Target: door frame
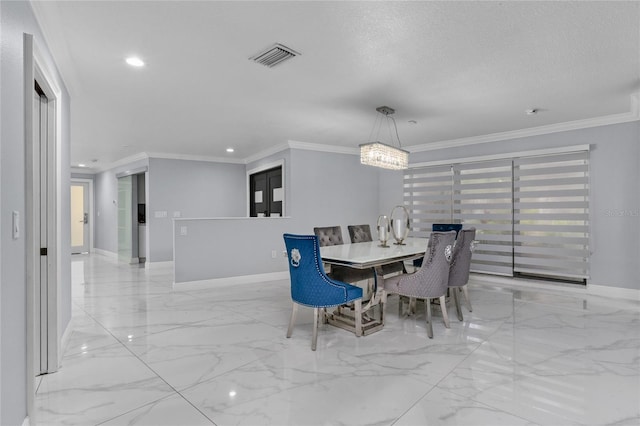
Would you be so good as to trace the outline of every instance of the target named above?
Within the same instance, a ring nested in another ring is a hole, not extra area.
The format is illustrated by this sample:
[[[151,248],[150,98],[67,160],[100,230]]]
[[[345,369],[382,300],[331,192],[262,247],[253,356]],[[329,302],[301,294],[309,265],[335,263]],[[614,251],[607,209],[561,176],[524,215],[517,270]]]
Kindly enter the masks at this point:
[[[93,195],[94,187],[94,179],[78,178],[70,178],[70,185],[77,183],[88,183],[88,192],[87,196],[89,197],[89,212],[88,210],[89,218],[89,251],[90,253],[94,251],[94,213],[94,199]]]
[[[27,416],[32,416],[34,410],[36,371],[35,352],[40,350],[36,312],[39,302],[40,251],[39,230],[40,214],[39,147],[34,139],[33,128],[33,101],[34,81],[38,81],[39,85],[48,98],[49,116],[53,117],[48,128],[49,142],[49,151],[47,181],[47,193],[48,203],[46,215],[47,219],[48,301],[47,333],[48,349],[48,372],[56,372],[60,365],[61,353],[58,308],[60,299],[61,267],[62,191],[61,165],[62,161],[62,98],[61,91],[33,35],[23,33],[24,84],[24,121],[26,166],[25,171],[26,192],[25,201],[26,207],[24,224],[26,253],[27,366],[26,370],[27,404]]]

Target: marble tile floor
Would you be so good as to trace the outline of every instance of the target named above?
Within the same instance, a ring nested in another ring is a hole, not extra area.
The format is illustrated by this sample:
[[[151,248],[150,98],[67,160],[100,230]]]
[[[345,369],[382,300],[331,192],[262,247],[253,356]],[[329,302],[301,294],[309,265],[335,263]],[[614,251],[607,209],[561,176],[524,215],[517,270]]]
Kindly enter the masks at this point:
[[[320,327],[317,352],[310,351],[312,309],[300,308],[292,339],[284,338],[291,308],[288,280],[200,288],[172,285],[172,272],[169,268],[150,269],[121,264],[101,255],[81,255],[72,257],[73,293],[73,320],[60,371],[39,378],[32,425],[524,425],[640,425],[640,303],[589,296],[584,291],[545,290],[509,287],[471,278],[472,314],[463,307],[464,321],[458,322],[453,305],[449,304],[451,329],[444,328],[438,308],[434,309],[434,340],[427,339],[423,308],[411,317],[398,317],[397,299],[390,298],[385,329],[362,338],[328,325]]]

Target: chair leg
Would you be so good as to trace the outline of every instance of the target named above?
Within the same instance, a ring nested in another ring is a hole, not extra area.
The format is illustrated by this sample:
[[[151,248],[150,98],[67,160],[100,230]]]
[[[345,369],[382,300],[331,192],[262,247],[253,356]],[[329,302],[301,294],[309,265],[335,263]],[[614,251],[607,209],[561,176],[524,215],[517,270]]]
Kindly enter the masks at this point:
[[[472,308],[468,292],[468,287],[467,289],[468,284],[464,284],[466,285],[462,286],[462,290],[464,294],[465,299],[467,308],[469,312],[472,312]]]
[[[380,319],[383,326],[385,322],[385,312],[387,300],[387,293],[384,289],[381,294],[380,305]]]
[[[321,315],[322,315],[322,323],[324,324],[328,324],[329,321],[328,320],[327,308],[323,308]]]
[[[440,297],[440,305],[444,323],[446,328],[450,328],[449,320],[448,315],[446,303],[446,298],[444,295]]]
[[[425,298],[425,313],[427,325],[427,333],[429,338],[433,338],[432,318],[431,317],[431,302],[429,298]]]
[[[457,314],[457,317],[459,321],[463,321],[463,316],[460,304],[460,292],[459,287],[452,287],[450,288],[452,293],[455,305]]]
[[[313,321],[313,326],[312,345],[311,347],[314,352],[316,350],[317,342],[318,325],[319,319],[319,308],[315,307],[317,308],[314,308]]]
[[[297,310],[298,306],[295,302],[293,302],[293,306],[289,324],[287,332],[286,337],[289,338],[291,337],[295,320]]]
[[[409,300],[408,307],[409,311],[409,315],[414,314],[416,313],[417,309],[417,299],[415,298],[410,297]]]
[[[361,337],[363,333],[362,322],[362,301],[359,299],[354,302],[355,312],[355,333],[357,337]]]

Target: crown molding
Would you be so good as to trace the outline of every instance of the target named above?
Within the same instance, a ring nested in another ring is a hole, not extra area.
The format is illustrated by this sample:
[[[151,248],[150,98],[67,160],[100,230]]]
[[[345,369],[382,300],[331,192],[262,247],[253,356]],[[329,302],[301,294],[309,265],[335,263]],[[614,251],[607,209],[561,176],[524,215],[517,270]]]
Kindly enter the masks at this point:
[[[197,161],[208,162],[225,163],[234,164],[245,164],[245,161],[242,159],[219,157],[206,156],[196,155],[180,154],[172,153],[148,153],[149,158],[163,159],[178,160]]]
[[[287,143],[282,143],[277,145],[259,152],[253,155],[249,156],[244,159],[244,164],[249,164],[256,161],[260,160],[287,149],[290,147]]]
[[[289,140],[288,142],[288,146],[293,149],[297,149],[315,151],[334,153],[352,155],[360,155],[360,150],[356,147],[347,147],[321,144],[304,142]]]
[[[629,112],[605,116],[541,126],[517,130],[470,137],[450,140],[446,140],[408,147],[406,149],[413,153],[456,147],[501,141],[561,132],[575,130],[618,124],[640,120],[640,94],[634,94],[630,96],[630,108]]]

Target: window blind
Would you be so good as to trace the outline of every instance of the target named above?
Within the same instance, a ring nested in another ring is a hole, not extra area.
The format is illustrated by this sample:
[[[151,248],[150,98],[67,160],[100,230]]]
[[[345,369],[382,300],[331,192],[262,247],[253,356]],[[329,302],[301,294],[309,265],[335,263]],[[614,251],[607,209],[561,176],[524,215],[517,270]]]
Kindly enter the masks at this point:
[[[589,275],[589,152],[584,152],[514,159],[514,271],[517,273],[576,279],[586,279]]]
[[[472,258],[471,271],[489,273],[513,276],[513,221],[512,160],[497,160],[453,165],[453,223],[463,223],[465,228],[475,227],[478,244]]]
[[[428,237],[433,223],[451,223],[452,219],[452,170],[450,165],[408,169],[404,175],[404,200],[411,216],[411,224],[410,235],[416,237]]]
[[[589,153],[585,150],[553,154],[410,168],[404,174],[404,201],[410,211],[412,224],[411,236],[428,237],[433,223],[462,223],[466,227],[477,228],[476,239],[479,243],[472,258],[471,271],[505,275],[530,275],[584,281],[589,275]]]

